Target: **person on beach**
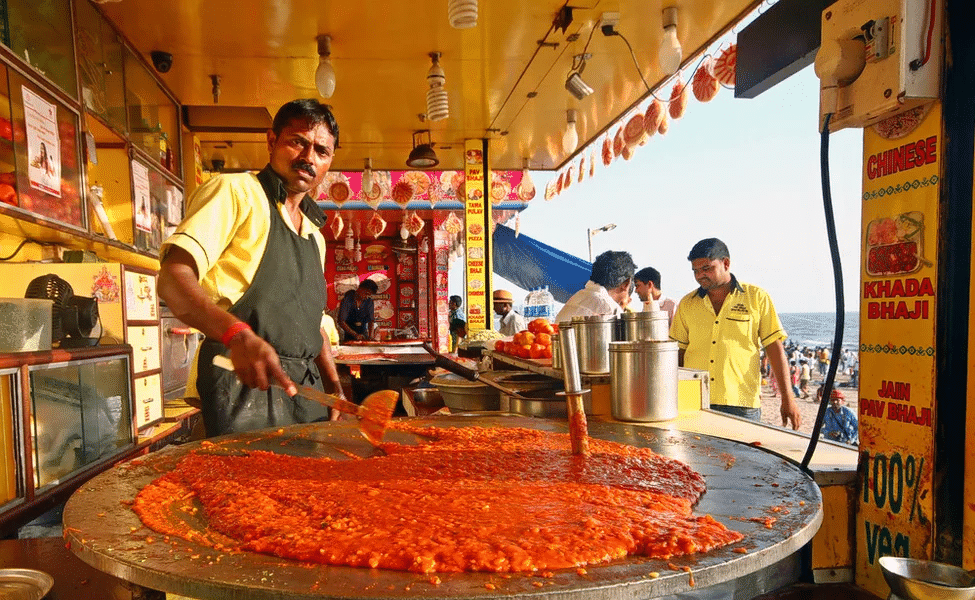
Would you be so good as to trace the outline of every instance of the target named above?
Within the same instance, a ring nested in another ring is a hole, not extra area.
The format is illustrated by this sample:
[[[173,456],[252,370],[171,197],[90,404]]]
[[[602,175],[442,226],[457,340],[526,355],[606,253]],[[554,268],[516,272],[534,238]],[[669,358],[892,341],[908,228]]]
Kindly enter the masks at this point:
[[[800,360],[799,390],[803,399],[808,398],[809,394],[808,391],[808,387],[811,375],[809,364],[807,359],[804,358]]]
[[[707,238],[696,243],[688,255],[694,276],[700,287],[684,296],[679,303],[670,331],[670,338],[678,343],[678,361],[681,366],[710,371],[711,409],[757,421],[761,421],[761,398],[760,350],[763,346],[768,355],[781,399],[780,412],[783,427],[790,423],[794,430],[799,430],[801,418],[788,377],[789,370],[783,344],[787,336],[767,292],[756,286],[740,282],[730,271],[730,254],[726,245],[718,238]]]
[[[829,440],[847,444],[858,444],[858,421],[852,410],[845,406],[845,397],[842,391],[833,389],[830,395],[830,406],[826,412],[820,436]],[[823,386],[817,392],[817,399],[822,402]]]

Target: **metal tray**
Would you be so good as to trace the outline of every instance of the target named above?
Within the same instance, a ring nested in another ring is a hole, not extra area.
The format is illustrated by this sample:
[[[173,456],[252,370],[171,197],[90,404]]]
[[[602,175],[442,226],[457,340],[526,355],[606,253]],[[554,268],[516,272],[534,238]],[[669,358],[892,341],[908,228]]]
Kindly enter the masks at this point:
[[[18,568],[9,568],[0,570],[0,598],[7,600],[41,600],[52,588],[55,580],[48,574],[38,570]]]
[[[621,600],[662,596],[717,584],[753,573],[790,556],[812,538],[823,519],[822,498],[817,485],[790,461],[759,448],[714,437],[635,425],[591,422],[590,436],[652,449],[660,454],[684,461],[705,477],[708,489],[695,508],[696,514],[708,514],[746,537],[742,542],[704,553],[667,560],[632,557],[586,568],[584,575],[573,569],[556,570],[546,579],[529,574],[439,573],[439,585],[432,584],[430,576],[406,572],[309,564],[259,554],[221,551],[180,539],[171,544],[145,527],[128,505],[139,490],[199,446],[199,442],[167,448],[101,474],[81,486],[68,500],[63,517],[65,536],[72,552],[94,567],[144,587],[200,599],[271,600],[306,598],[376,599],[427,598],[519,598],[571,600]],[[245,449],[347,460],[352,456],[368,457],[377,452],[358,432],[355,422],[312,423],[212,439],[224,452]],[[566,434],[568,423],[554,420],[492,415],[454,415],[410,419],[414,425],[451,428],[471,426],[520,427]],[[390,429],[385,441],[409,444],[421,443],[420,437]],[[184,517],[186,526],[202,531],[207,525],[203,515]],[[733,549],[742,546],[748,550],[743,555]]]

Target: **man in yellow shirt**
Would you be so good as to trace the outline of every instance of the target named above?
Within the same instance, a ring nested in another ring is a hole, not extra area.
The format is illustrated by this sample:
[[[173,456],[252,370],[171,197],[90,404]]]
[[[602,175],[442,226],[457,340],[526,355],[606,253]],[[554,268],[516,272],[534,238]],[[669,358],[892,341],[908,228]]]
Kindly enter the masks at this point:
[[[760,388],[761,384],[760,350],[763,346],[769,358],[781,398],[782,426],[790,424],[795,431],[800,427],[800,415],[790,384],[788,364],[782,343],[786,336],[770,298],[764,290],[754,285],[740,283],[730,271],[730,255],[725,244],[716,238],[709,238],[696,243],[688,255],[694,276],[701,287],[685,296],[678,305],[669,334],[679,345],[678,357],[681,366],[708,371],[710,375],[710,396],[712,409],[757,421],[761,420]]]
[[[338,139],[338,126],[329,108],[315,100],[295,100],[279,108],[267,137],[269,164],[259,173],[223,174],[201,185],[188,200],[186,217],[162,248],[158,293],[179,319],[203,332],[207,337],[200,348],[186,389],[199,395],[207,436],[313,421],[327,416],[327,408],[296,395],[295,382],[323,389],[322,378],[328,379],[335,393],[342,394],[329,343],[322,335],[321,322],[325,307],[324,240],[320,230],[326,218],[308,193],[320,184],[329,168]],[[211,361],[215,355],[230,356],[236,373],[215,369]],[[273,381],[285,389],[268,388]]]

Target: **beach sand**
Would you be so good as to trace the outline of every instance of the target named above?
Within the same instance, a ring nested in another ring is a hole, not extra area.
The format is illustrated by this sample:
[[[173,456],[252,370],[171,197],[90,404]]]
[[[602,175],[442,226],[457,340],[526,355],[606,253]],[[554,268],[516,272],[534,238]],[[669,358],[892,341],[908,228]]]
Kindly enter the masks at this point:
[[[819,405],[815,400],[815,393],[822,384],[822,380],[814,373],[808,387],[811,397],[804,399],[796,398],[801,417],[799,432],[809,435],[812,431],[819,407]],[[779,396],[773,393],[772,387],[768,385],[763,385],[761,390],[762,422],[773,426],[782,426],[780,411],[781,401]],[[834,387],[843,392],[846,406],[858,415],[858,389],[854,387],[847,387],[850,380],[849,376],[837,373]]]

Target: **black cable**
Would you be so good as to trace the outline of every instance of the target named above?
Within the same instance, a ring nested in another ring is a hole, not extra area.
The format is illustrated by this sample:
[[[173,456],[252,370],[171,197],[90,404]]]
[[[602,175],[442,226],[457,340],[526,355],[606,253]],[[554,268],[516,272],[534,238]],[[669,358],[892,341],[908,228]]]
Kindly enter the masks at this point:
[[[669,103],[669,100],[662,100],[656,96],[646,80],[638,63],[637,58],[633,49],[627,38],[617,31],[613,31],[613,35],[620,37],[624,42],[629,50],[632,60],[637,72],[644,84],[651,97],[661,102]],[[685,87],[690,83],[694,75],[708,57],[711,56],[710,53],[705,53],[698,62],[696,66],[691,72],[691,76],[684,86]],[[661,85],[666,85],[674,75],[679,75],[681,71],[678,69],[671,77],[664,81]]]
[[[0,261],[6,261],[11,259],[15,257],[24,246],[28,243],[38,243],[28,238],[25,238],[14,250],[11,254],[5,257],[0,257]]]
[[[809,465],[816,448],[830,399],[841,350],[844,329],[845,307],[842,272],[831,197],[828,160],[829,152],[829,124],[832,114],[828,112],[824,119],[821,136],[821,173],[824,207],[829,245],[833,268],[836,306],[835,329],[830,362],[823,388],[816,420],[807,449],[800,467],[811,476]]]

